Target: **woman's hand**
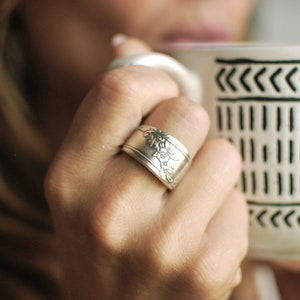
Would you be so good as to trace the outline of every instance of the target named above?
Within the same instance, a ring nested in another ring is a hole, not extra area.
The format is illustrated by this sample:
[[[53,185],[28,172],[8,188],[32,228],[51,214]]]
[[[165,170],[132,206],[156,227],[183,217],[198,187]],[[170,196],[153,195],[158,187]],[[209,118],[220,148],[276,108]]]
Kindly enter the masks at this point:
[[[209,126],[209,119],[205,111],[199,104],[180,96],[176,83],[165,73],[156,69],[139,66],[131,66],[109,71],[101,75],[97,82],[83,101],[76,114],[64,142],[50,167],[45,183],[46,195],[51,208],[55,225],[61,244],[65,283],[70,299],[225,299],[241,279],[240,264],[247,250],[247,212],[244,199],[234,188],[241,166],[240,156],[229,142],[220,139],[205,141]],[[187,147],[193,159],[191,166],[174,191],[168,191],[148,170],[119,149],[128,137],[141,123],[154,126],[174,136]],[[142,43],[130,39],[115,48],[118,55],[147,50]]]

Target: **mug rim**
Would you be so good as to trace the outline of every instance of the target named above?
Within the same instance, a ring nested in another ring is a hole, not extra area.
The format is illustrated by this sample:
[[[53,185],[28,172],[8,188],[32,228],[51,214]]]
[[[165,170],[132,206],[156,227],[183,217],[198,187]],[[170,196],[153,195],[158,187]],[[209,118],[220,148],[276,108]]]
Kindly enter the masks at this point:
[[[278,43],[274,42],[254,41],[241,41],[223,42],[219,42],[188,42],[172,43],[167,46],[163,51],[182,51],[207,50],[222,50],[238,48],[239,49],[270,49],[274,48],[279,49],[281,48],[286,49],[300,49],[300,43]]]

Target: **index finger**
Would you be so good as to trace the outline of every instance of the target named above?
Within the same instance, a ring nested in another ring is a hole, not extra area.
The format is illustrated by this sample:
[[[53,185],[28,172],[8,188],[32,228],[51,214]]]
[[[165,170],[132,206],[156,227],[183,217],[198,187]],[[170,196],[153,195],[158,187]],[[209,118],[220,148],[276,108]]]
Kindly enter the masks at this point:
[[[136,38],[128,37],[122,34],[118,34],[113,37],[112,42],[112,43],[114,47],[114,52],[116,56],[116,57],[120,57],[132,55],[149,52],[151,51],[151,49],[147,44],[140,40]]]

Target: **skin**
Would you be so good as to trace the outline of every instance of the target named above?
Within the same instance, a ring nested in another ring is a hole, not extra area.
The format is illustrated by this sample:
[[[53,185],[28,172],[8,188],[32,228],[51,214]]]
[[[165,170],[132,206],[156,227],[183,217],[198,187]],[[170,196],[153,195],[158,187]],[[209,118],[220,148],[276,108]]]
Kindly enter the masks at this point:
[[[38,110],[44,130],[52,144],[58,147],[80,102],[94,83],[97,77],[114,57],[111,47],[111,37],[118,32],[143,39],[154,50],[164,48],[174,39],[181,39],[187,35],[195,41],[212,41],[219,40],[223,41],[244,39],[254,0],[215,0],[211,1],[203,0],[196,1],[168,0],[143,0],[113,0],[109,1],[83,0],[46,0],[40,1],[28,0],[22,2],[21,9],[23,14],[39,74],[41,93],[38,97],[43,99]],[[53,122],[52,114],[56,116],[56,120]]]
[[[39,101],[36,108],[44,133],[55,153],[45,181],[45,193],[48,200],[61,246],[65,286],[70,299],[226,299],[241,279],[240,264],[247,252],[247,209],[242,195],[234,189],[241,167],[241,157],[229,142],[220,139],[205,141],[209,126],[209,117],[200,105],[180,96],[176,83],[166,74],[156,69],[133,66],[104,72],[107,65],[114,57],[149,51],[149,47],[163,49],[173,42],[187,41],[230,40],[240,39],[244,36],[253,1],[227,0],[204,1],[156,0],[112,0],[108,1],[60,0],[25,0],[20,8],[23,15],[39,75]],[[193,159],[189,170],[176,188],[171,193],[141,165],[119,150],[132,131],[142,123],[158,127],[179,139],[188,149]],[[143,39],[145,44],[136,39],[128,39],[112,48],[110,39],[117,32]]]

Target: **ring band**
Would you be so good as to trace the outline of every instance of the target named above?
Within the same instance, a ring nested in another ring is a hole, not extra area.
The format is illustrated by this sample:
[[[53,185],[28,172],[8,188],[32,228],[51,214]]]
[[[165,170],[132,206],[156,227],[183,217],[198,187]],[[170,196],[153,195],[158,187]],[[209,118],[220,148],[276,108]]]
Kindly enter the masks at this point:
[[[128,139],[122,148],[123,151],[138,161],[150,171],[168,188],[172,190],[176,185],[188,166],[191,159],[189,154],[184,145],[172,136],[154,127],[145,125],[140,125]]]

